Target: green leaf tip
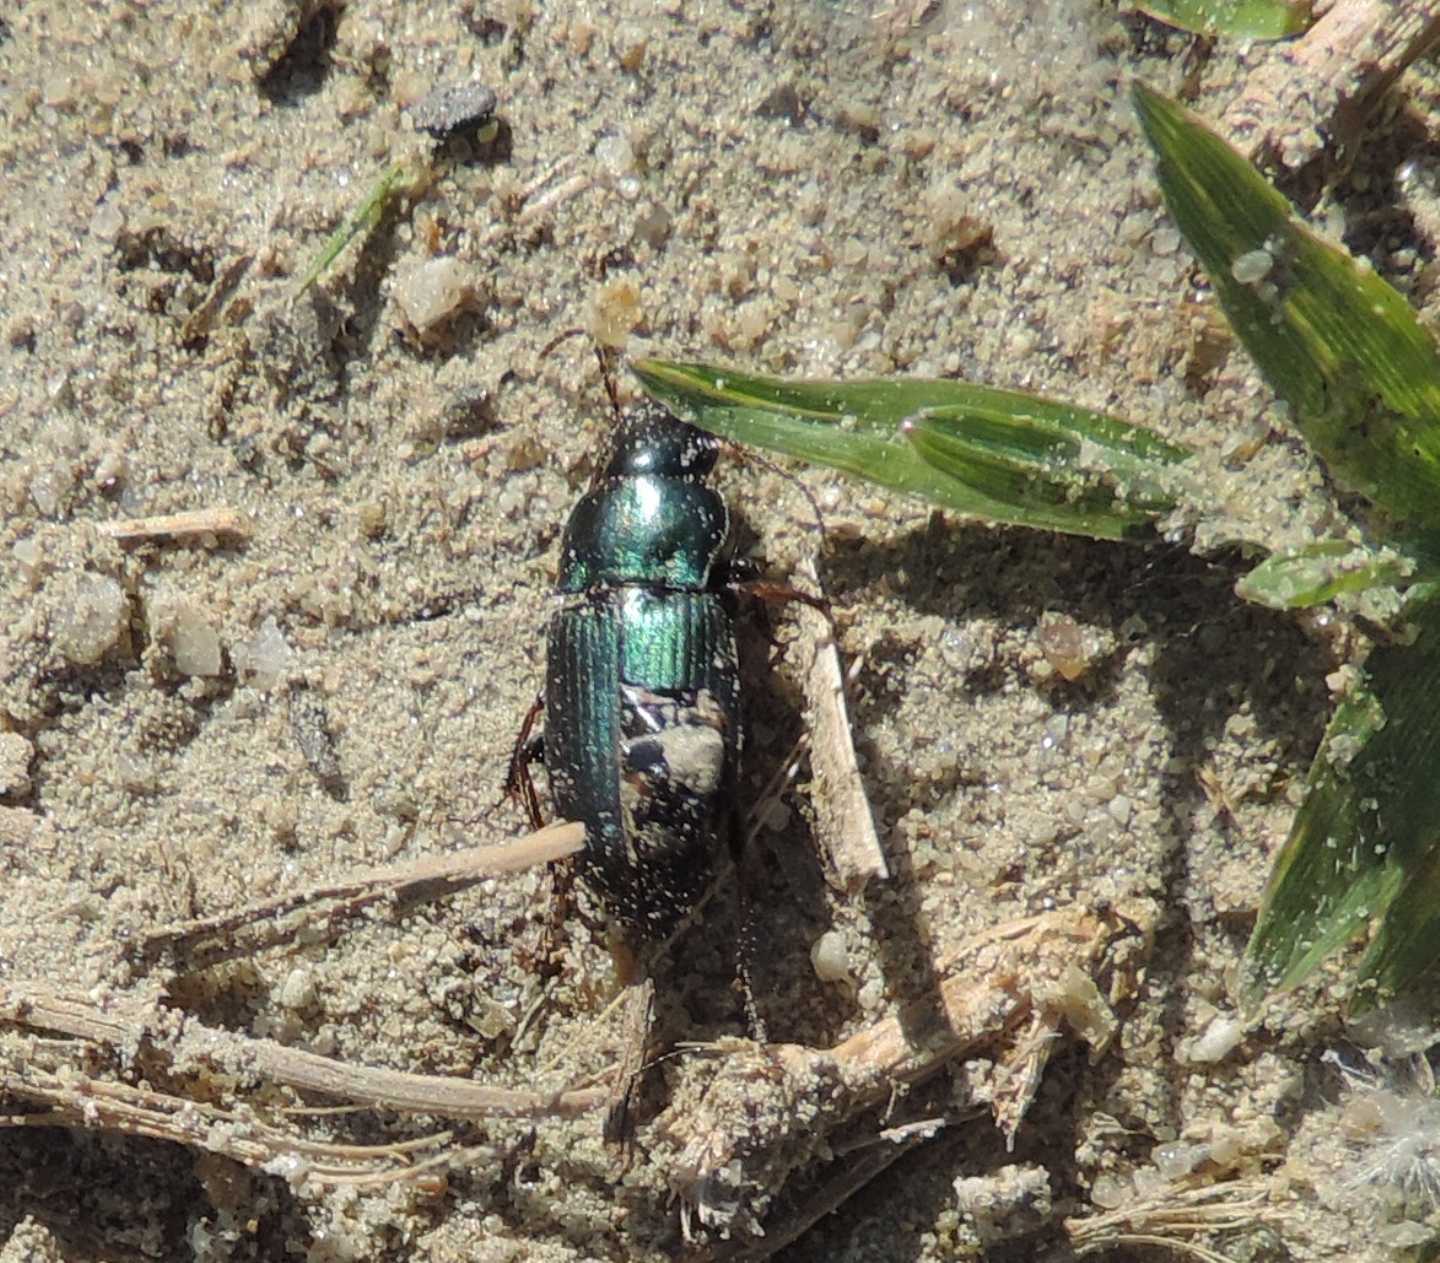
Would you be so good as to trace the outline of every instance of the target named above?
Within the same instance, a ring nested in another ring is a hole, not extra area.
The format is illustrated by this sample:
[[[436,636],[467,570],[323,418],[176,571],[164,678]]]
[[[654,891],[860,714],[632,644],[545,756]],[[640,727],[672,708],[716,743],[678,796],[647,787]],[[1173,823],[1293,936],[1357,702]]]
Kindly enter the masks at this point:
[[[1146,0],[1136,7],[1157,20],[1197,34],[1242,39],[1274,40],[1296,35],[1308,28],[1313,18],[1308,0]]]
[[[1370,266],[1323,240],[1293,217],[1290,206],[1243,157],[1184,108],[1137,82],[1133,90],[1134,105],[1156,157],[1157,176],[1170,214],[1207,273],[1230,322],[1274,390],[1289,404],[1294,424],[1343,488],[1359,493],[1398,520],[1425,526],[1440,526],[1440,354],[1399,293],[1374,274]]]
[[[1342,540],[1324,540],[1289,553],[1277,554],[1262,562],[1236,584],[1236,592],[1243,599],[1277,610],[1311,608],[1341,596],[1366,591],[1372,588],[1407,585],[1416,570],[1412,559],[1388,550],[1380,550]]]
[[[1247,952],[1248,997],[1252,1002],[1269,990],[1298,985],[1329,956],[1369,929],[1371,939],[1355,973],[1359,985],[1352,1008],[1367,1007],[1431,981],[1440,958],[1440,778],[1434,774],[1440,758],[1440,600],[1408,602],[1413,641],[1377,646],[1359,677],[1339,703],[1307,778],[1306,795],[1274,864]]]

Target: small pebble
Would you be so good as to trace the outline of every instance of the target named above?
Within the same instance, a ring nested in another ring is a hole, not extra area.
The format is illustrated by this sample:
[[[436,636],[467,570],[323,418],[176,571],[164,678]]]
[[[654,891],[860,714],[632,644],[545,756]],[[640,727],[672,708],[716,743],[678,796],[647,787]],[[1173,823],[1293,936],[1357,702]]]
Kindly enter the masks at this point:
[[[43,550],[38,541],[32,538],[27,538],[16,542],[12,549],[12,557],[26,579],[31,580],[37,576],[44,559]]]
[[[294,655],[272,615],[266,619],[253,638],[233,645],[231,656],[241,683],[263,691],[271,690],[284,680],[292,666]]]
[[[1070,615],[1051,612],[1042,616],[1036,631],[1038,646],[1043,656],[1052,668],[1068,682],[1075,682],[1087,674],[1094,664],[1094,657],[1081,625]]]
[[[309,1008],[314,1003],[317,993],[317,988],[313,970],[303,966],[297,966],[290,971],[282,985],[279,999],[283,1006],[293,1011]]]
[[[634,73],[639,70],[644,61],[647,49],[648,39],[645,27],[638,22],[619,22],[612,37],[612,51],[623,70],[629,73]]]
[[[31,480],[30,491],[32,500],[39,512],[46,517],[55,516],[61,509],[75,483],[73,472],[64,464],[47,465],[36,472]]]
[[[1179,232],[1172,228],[1163,227],[1156,230],[1151,241],[1151,251],[1158,257],[1167,257],[1176,253],[1180,248],[1182,241]]]
[[[1157,1146],[1152,1152],[1152,1160],[1158,1173],[1167,1180],[1177,1180],[1189,1175],[1199,1167],[1208,1157],[1206,1146],[1176,1142]]]
[[[61,581],[63,586],[56,608],[54,644],[61,655],[74,664],[93,665],[118,644],[127,627],[129,611],[125,596],[118,582],[109,577],[85,573],[71,576]]]
[[[368,500],[360,503],[356,510],[356,520],[362,534],[371,539],[378,538],[384,534],[387,523],[387,508],[384,500]]]
[[[652,204],[642,210],[636,217],[634,223],[634,235],[655,250],[662,249],[672,232],[672,221],[668,212],[658,204]]]
[[[848,959],[848,950],[844,934],[836,930],[830,930],[821,935],[812,946],[810,955],[813,967],[818,978],[824,982],[841,982],[848,983],[852,981]]]
[[[1238,1017],[1221,1015],[1212,1020],[1205,1031],[1191,1044],[1187,1059],[1194,1063],[1214,1063],[1222,1060],[1239,1045],[1244,1037],[1245,1029],[1244,1024]]]
[[[432,91],[410,110],[414,126],[438,141],[468,131],[478,130],[492,120],[498,103],[496,93],[478,81],[443,86]]]
[[[292,733],[309,768],[326,791],[335,794],[343,790],[344,783],[326,710],[321,699],[308,689],[298,688],[291,691],[289,710]]]
[[[215,676],[221,672],[221,648],[218,634],[199,605],[187,596],[161,596],[152,601],[147,612],[150,636],[168,646],[178,672],[187,676]]]
[[[92,484],[104,491],[112,490],[124,478],[126,471],[126,461],[124,453],[117,448],[112,447],[108,449],[98,462],[91,477]]]
[[[34,749],[30,742],[18,733],[0,733],[0,795],[18,799],[28,795],[32,784],[28,768],[34,755]]]
[[[616,279],[603,284],[593,295],[588,326],[592,337],[602,346],[614,348],[624,347],[630,333],[637,327],[643,315],[640,292],[633,282],[627,279]]]
[[[433,332],[457,314],[475,296],[470,270],[453,257],[440,257],[425,261],[407,270],[397,284],[396,297],[406,321],[422,336]]]
[[[89,225],[89,232],[99,239],[112,242],[116,240],[125,227],[125,215],[118,196],[113,196],[101,202],[92,215]]]
[[[598,141],[594,150],[594,156],[598,164],[612,179],[617,181],[635,174],[638,168],[636,156],[628,138],[619,134],[608,134]]]
[[[172,635],[171,644],[177,669],[186,676],[215,676],[220,674],[222,665],[219,635],[198,606],[188,600],[180,607]]]
[[[1130,1195],[1130,1186],[1115,1175],[1107,1173],[1101,1173],[1094,1178],[1090,1194],[1090,1201],[1097,1207],[1103,1210],[1112,1210],[1118,1208]]]

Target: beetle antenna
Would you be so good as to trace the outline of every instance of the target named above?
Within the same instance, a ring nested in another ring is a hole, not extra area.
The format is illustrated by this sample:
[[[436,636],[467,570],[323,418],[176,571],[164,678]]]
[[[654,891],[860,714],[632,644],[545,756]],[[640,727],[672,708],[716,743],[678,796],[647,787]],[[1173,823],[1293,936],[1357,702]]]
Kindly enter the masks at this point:
[[[754,462],[785,480],[800,491],[807,502],[813,515],[816,529],[823,542],[826,535],[826,527],[822,511],[815,496],[805,482],[758,452],[741,449],[743,459]]]
[[[543,361],[560,345],[572,337],[585,334],[586,330],[579,326],[566,329],[552,338],[540,352],[538,358]]]
[[[594,349],[603,383],[616,423],[621,420],[622,414],[619,392],[612,361],[613,351],[595,341]],[[587,329],[576,326],[563,331],[550,340],[539,354],[539,359],[544,360],[564,342],[573,337],[587,334]]]
[[[622,420],[622,409],[612,361],[613,351],[596,342],[594,348],[605,390],[617,425]]]

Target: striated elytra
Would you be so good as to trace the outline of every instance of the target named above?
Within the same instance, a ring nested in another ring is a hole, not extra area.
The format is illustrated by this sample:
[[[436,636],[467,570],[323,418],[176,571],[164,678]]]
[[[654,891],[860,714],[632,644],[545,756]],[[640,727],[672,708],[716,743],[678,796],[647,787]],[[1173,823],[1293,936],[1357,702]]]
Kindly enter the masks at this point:
[[[662,938],[693,907],[708,883],[733,813],[742,731],[734,604],[723,574],[730,515],[722,497],[705,480],[716,460],[718,441],[651,403],[627,412],[616,431],[607,463],[570,515],[564,535],[558,588],[564,603],[549,623],[544,704],[544,757],[557,816],[585,823],[588,837],[579,870],[615,919],[642,939]]]

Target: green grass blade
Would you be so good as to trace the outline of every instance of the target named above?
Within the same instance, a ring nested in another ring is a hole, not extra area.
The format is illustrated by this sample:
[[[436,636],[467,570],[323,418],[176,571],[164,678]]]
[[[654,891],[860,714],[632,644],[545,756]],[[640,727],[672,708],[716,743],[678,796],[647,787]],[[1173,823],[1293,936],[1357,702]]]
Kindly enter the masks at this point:
[[[1342,701],[1328,728],[1309,775],[1305,799],[1275,863],[1248,950],[1252,1000],[1265,990],[1299,983],[1326,957],[1373,923],[1377,929],[1361,973],[1392,991],[1406,990],[1440,955],[1440,774],[1440,601],[1429,599],[1406,608],[1415,631],[1414,643],[1381,646],[1370,654],[1363,685]]]
[[[1142,536],[1157,517],[1176,506],[1187,451],[1144,430],[1103,415],[1038,398],[949,380],[877,379],[852,382],[793,381],[742,374],[703,365],[651,359],[630,366],[647,390],[682,416],[723,437],[822,464],[986,521],[1113,539]]]
[[[1350,1011],[1361,1012],[1398,995],[1423,989],[1433,995],[1437,966],[1440,962],[1440,828],[1433,828],[1414,848],[1414,861],[1397,866],[1400,876],[1398,888],[1384,909],[1369,946],[1356,969],[1363,987]]]
[[[1382,586],[1399,586],[1408,583],[1415,569],[1413,562],[1390,549],[1379,550],[1342,540],[1325,540],[1292,552],[1271,556],[1236,583],[1236,593],[1246,600],[1280,611],[1307,608],[1347,595]]]
[[[380,220],[389,201],[407,177],[410,168],[403,162],[396,162],[375,183],[362,201],[331,235],[297,285],[291,297],[291,302],[299,298],[312,286],[352,240],[371,231]]]
[[[1440,526],[1440,355],[1400,295],[1362,263],[1317,237],[1294,218],[1287,202],[1234,150],[1185,109],[1137,83],[1134,102],[1157,159],[1157,175],[1172,217],[1206,270],[1233,327],[1275,391],[1290,405],[1294,424],[1324,460],[1337,482],[1400,519]]]
[[[927,463],[980,485],[994,478],[994,493],[1008,499],[1069,506],[1078,512],[1128,514],[1137,524],[1176,507],[1178,493],[1185,488],[1173,468],[1189,454],[1145,431],[1121,430],[1113,419],[1068,408],[1050,415],[1028,400],[1019,408],[956,406],[929,409],[904,422],[904,433],[916,444]]]
[[[1311,24],[1311,7],[1307,0],[1145,0],[1138,5],[1141,11],[1160,21],[1197,34],[1242,39],[1278,39],[1298,34]]]

